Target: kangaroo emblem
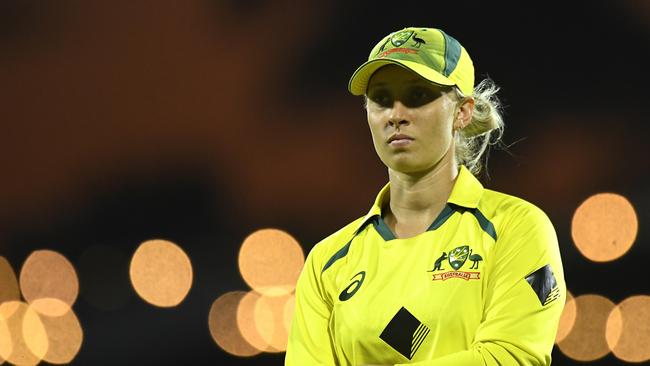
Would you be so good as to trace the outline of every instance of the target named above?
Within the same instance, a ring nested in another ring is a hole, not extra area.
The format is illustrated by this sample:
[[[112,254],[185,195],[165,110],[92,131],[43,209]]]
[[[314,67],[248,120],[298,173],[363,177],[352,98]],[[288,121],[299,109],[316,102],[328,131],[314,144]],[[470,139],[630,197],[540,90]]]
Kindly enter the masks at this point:
[[[469,258],[473,263],[470,269],[478,269],[479,263],[479,262],[483,260],[483,258],[478,254],[472,254],[472,249],[470,249],[469,256]]]
[[[415,42],[414,47],[415,47],[419,48],[422,44],[426,44],[426,42],[421,38],[417,37],[417,34],[414,34],[413,37],[412,37]]]
[[[442,270],[441,265],[446,258],[447,260],[447,255],[444,251],[441,256],[435,261],[435,264],[433,269],[426,272],[432,272],[438,270]]]
[[[377,51],[376,55],[377,55],[384,51],[385,48],[387,44],[388,43],[390,42],[390,38],[388,38],[382,45],[378,51]]]

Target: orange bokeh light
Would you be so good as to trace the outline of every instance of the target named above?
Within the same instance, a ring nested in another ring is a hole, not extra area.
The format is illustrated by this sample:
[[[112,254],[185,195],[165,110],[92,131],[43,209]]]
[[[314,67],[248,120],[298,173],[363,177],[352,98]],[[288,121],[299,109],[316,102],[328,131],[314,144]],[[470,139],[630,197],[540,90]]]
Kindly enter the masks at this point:
[[[593,361],[603,357],[608,354],[610,350],[605,338],[607,319],[610,313],[615,306],[613,302],[603,296],[592,294],[588,294],[574,297],[576,309],[576,315],[575,322],[570,332],[561,341],[557,343],[560,350],[568,357],[580,361]]]
[[[49,340],[42,320],[38,313],[33,306],[30,305],[24,313],[22,324],[22,337],[24,342],[31,353],[36,356],[39,360],[43,360],[49,348]]]
[[[0,311],[0,365],[6,360],[6,358],[10,356],[13,350],[13,343],[10,331],[6,320],[4,316]]]
[[[141,298],[153,305],[161,307],[172,307],[178,305],[187,295],[192,285],[193,275],[192,265],[188,256],[177,244],[164,240],[149,240],[141,244],[134,253],[131,262],[129,272],[131,281],[135,290]]]
[[[612,193],[600,193],[590,197],[577,208],[572,219],[571,231],[573,240],[579,251],[587,258],[596,262],[604,262],[614,260],[624,255],[634,243],[638,230],[638,219],[632,204],[623,196]]]
[[[39,250],[31,253],[23,265],[20,274],[20,288],[24,297],[28,303],[32,304],[36,300],[44,298],[53,298],[61,300],[61,302],[43,301],[38,303],[38,305],[32,308],[40,313],[52,316],[59,316],[65,314],[74,303],[78,295],[79,289],[79,281],[75,270],[72,264],[62,255],[54,251],[48,250]]]
[[[0,256],[0,304],[7,301],[16,301],[20,299],[20,292],[17,279],[14,271],[11,265],[4,257]]]
[[[245,357],[255,355],[261,353],[258,349],[249,344],[242,336],[237,325],[237,310],[240,302],[247,293],[243,291],[234,291],[223,294],[215,300],[211,306],[208,317],[208,323],[210,334],[217,345],[225,351],[233,355]]]
[[[83,332],[77,316],[70,307],[64,315],[54,317],[42,314],[40,314],[39,320],[43,327],[48,341],[47,351],[42,357],[43,360],[53,364],[66,364],[71,362],[80,350],[83,338]],[[33,345],[35,338],[28,337],[26,332],[25,340],[30,349],[34,349],[39,344]],[[68,305],[57,299],[40,299],[30,306],[38,308],[37,302],[44,300],[62,302],[56,306],[64,307]]]
[[[295,295],[294,293],[287,301],[285,305],[283,315],[284,325],[287,332],[288,333],[290,332],[291,328],[292,321],[295,309]]]
[[[264,337],[258,328],[256,320],[256,309],[258,301],[263,295],[253,290],[246,293],[240,301],[236,312],[237,316],[237,326],[243,338],[252,346],[260,351],[269,352],[271,351],[271,347],[268,341],[269,336]],[[267,308],[260,309],[263,313],[257,315],[268,318],[273,316],[271,310]]]
[[[25,303],[17,301],[11,301],[0,304],[0,317],[4,317],[10,334],[12,346],[11,353],[4,358],[9,362],[15,365],[29,366],[38,364],[47,351],[47,336],[38,314]],[[25,341],[25,338],[29,338],[32,344],[31,348]]]
[[[255,307],[255,320],[257,327],[265,341],[269,344],[270,348],[268,352],[282,352],[286,351],[289,333],[285,323],[285,308],[295,295],[289,294],[282,296],[261,296],[258,300]]]
[[[286,325],[287,309],[295,299],[295,295],[291,294],[280,296],[270,296],[259,293],[253,290],[248,292],[241,300],[237,311],[237,324],[242,335],[247,342],[261,351],[272,353],[285,351],[287,344],[289,331]]]
[[[568,290],[566,295],[566,300],[565,304],[560,320],[556,337],[556,343],[558,343],[565,339],[572,329],[575,323],[576,317],[576,304],[572,295]]]
[[[289,294],[294,290],[298,278],[304,264],[304,253],[298,242],[289,234],[279,229],[262,229],[251,234],[245,239],[240,249],[238,261],[241,274],[246,283],[253,289],[262,294],[273,296],[281,296]]]
[[[606,340],[613,354],[618,358],[627,362],[644,362],[650,360],[650,349],[648,346],[650,343],[650,296],[642,295],[629,297],[616,306],[610,314],[607,323]]]

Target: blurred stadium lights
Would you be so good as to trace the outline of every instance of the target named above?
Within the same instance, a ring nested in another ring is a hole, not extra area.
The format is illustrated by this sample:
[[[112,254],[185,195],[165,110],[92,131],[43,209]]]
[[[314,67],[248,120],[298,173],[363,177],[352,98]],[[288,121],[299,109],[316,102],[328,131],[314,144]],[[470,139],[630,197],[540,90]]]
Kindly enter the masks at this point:
[[[32,323],[42,325],[47,336],[47,350],[41,359],[53,364],[66,364],[71,362],[75,358],[81,347],[83,339],[83,331],[80,323],[74,311],[70,307],[63,315],[53,316],[41,313],[37,310],[32,313]],[[24,321],[24,339],[30,350],[39,349],[39,343],[34,344],[34,340],[38,340],[39,330],[37,327],[27,327],[27,315]],[[37,299],[31,305],[35,310],[39,308],[38,303],[44,300],[51,302],[60,302],[54,307],[58,309],[67,307],[68,304],[58,299]],[[28,333],[26,329],[35,329],[38,333]],[[33,317],[38,314],[38,319]]]
[[[30,254],[21,268],[19,284],[9,262],[0,256],[0,342],[0,363],[6,361],[15,365],[35,365],[43,361],[55,364],[69,364],[79,352],[83,339],[83,329],[72,307],[78,295],[79,283],[74,266],[62,254],[49,250],[37,250]],[[20,301],[20,291],[24,297],[26,302]]]
[[[556,343],[558,343],[565,339],[572,329],[575,323],[576,317],[576,304],[573,295],[567,290],[566,302],[560,320],[556,337]]]
[[[629,296],[615,307],[608,317],[606,339],[611,351],[618,359],[633,363],[644,362],[650,360],[650,321],[650,296],[646,295]]]
[[[614,193],[601,193],[592,196],[585,200],[576,210],[572,220],[571,231],[573,240],[580,253],[588,259],[597,262],[605,262],[614,260],[624,255],[632,247],[638,232],[638,219],[633,206],[625,197]]]
[[[20,291],[17,278],[13,269],[13,268],[6,258],[0,256],[0,304],[6,301],[19,300],[20,298]]]
[[[575,360],[585,362],[597,360],[607,355],[610,350],[605,338],[607,319],[615,305],[612,301],[603,296],[595,294],[587,294],[574,297],[574,301],[576,305],[576,318],[575,323],[568,335],[557,344],[560,350],[567,356]]]
[[[74,266],[61,254],[51,250],[38,250],[31,253],[24,263],[20,273],[20,287],[25,300],[35,308],[41,314],[52,316],[62,316],[70,310],[78,297],[79,289],[79,280]],[[60,301],[49,301],[48,299],[57,299]],[[38,299],[43,299],[37,303],[33,302]]]
[[[262,229],[256,231],[248,236],[241,245],[238,259],[239,269],[243,279],[251,288],[262,294],[270,296],[279,296],[292,293],[305,260],[303,249],[295,238],[286,232],[278,229]]]
[[[192,265],[188,256],[178,245],[169,241],[156,239],[143,242],[137,249],[132,257],[129,272],[133,287],[138,295],[147,302],[153,305],[161,307],[172,307],[178,305],[187,295],[192,285],[193,275]]]
[[[237,313],[240,301],[246,295],[246,291],[232,291],[221,295],[212,303],[208,317],[208,324],[211,336],[216,344],[227,353],[237,356],[244,357],[254,356],[260,353],[260,350],[249,344],[243,337],[239,330],[237,323]]]
[[[236,291],[222,295],[214,302],[210,312],[209,321],[210,329],[214,340],[223,350],[234,355],[250,356],[263,352],[272,353],[285,352],[295,304],[294,292],[297,280],[304,264],[304,253],[298,241],[287,232],[277,229],[260,229],[245,238],[240,248],[238,261],[241,276],[252,289],[247,292]]]
[[[47,352],[48,344],[47,334],[38,314],[26,302],[16,301],[9,301],[0,304],[0,317],[4,318],[10,334],[11,342],[11,347],[4,350],[5,354],[0,354],[2,358],[15,365],[36,365],[41,361]],[[28,336],[29,341],[25,340]]]

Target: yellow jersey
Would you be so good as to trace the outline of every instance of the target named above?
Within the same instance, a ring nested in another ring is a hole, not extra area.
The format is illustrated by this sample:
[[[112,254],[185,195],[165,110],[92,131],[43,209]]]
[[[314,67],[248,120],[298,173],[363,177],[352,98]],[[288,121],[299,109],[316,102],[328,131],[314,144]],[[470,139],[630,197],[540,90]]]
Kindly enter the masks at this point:
[[[381,364],[386,365],[410,364],[424,366],[549,365],[560,316],[565,302],[566,288],[556,233],[546,214],[534,205],[519,198],[484,188],[466,167],[462,165],[445,208],[425,232],[406,239],[397,239],[382,219],[382,209],[388,204],[390,184],[381,190],[368,214],[354,221],[320,242],[310,251],[296,287],[296,304],[285,360],[285,366]]]

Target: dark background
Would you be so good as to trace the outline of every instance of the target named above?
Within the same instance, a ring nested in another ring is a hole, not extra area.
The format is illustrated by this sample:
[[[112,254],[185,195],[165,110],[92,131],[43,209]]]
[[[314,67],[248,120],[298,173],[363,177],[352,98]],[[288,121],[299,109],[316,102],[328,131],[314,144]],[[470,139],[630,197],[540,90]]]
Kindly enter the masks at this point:
[[[81,294],[74,307],[84,330],[84,343],[74,363],[82,365],[125,364],[156,365],[186,364],[281,365],[284,354],[239,358],[226,354],[211,340],[206,319],[212,301],[227,291],[248,289],[238,273],[237,254],[242,240],[255,229],[278,227],[297,237],[306,252],[319,240],[366,212],[388,175],[372,148],[361,99],[347,94],[347,79],[383,35],[407,26],[438,26],[460,41],[474,59],[477,81],[488,75],[502,87],[509,152],[493,151],[484,185],[529,200],[546,211],[558,231],[568,287],[574,295],[598,293],[617,303],[631,295],[650,293],[643,271],[649,253],[645,214],[650,204],[647,164],[648,92],[650,53],[650,2],[643,0],[582,1],[502,1],[428,2],[247,0],[139,1],[1,0],[0,5],[0,250],[17,272],[30,251],[47,248],[61,252],[79,271]],[[580,255],[571,241],[571,215],[582,201],[598,192],[615,192],[628,197],[638,212],[641,230],[629,254],[617,261],[596,265]],[[187,298],[177,308],[163,309],[146,304],[135,294],[128,280],[128,260],[139,243],[150,238],[166,238],[184,247],[194,266],[194,284]],[[554,365],[577,365],[555,349]],[[610,365],[622,362],[610,355],[591,365]],[[100,247],[105,261],[86,263]]]

